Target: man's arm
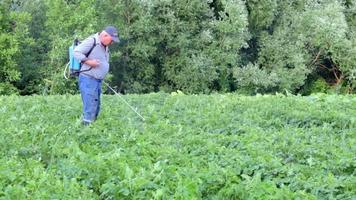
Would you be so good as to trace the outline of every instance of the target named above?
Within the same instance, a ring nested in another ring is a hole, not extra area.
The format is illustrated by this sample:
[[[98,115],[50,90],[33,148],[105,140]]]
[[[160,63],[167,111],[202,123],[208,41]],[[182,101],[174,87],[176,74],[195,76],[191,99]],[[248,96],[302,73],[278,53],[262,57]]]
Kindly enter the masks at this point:
[[[76,59],[82,63],[84,63],[91,66],[91,67],[95,67],[99,65],[100,64],[98,60],[94,59],[91,59],[87,58],[86,54],[88,53],[93,46],[94,44],[94,38],[87,38],[74,49],[74,54],[73,54]]]

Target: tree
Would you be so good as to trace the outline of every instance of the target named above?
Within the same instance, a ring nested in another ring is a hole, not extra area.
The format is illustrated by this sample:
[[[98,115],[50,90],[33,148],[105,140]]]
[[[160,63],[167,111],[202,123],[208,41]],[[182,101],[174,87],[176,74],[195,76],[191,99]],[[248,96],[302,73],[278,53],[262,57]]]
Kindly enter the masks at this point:
[[[345,10],[346,18],[349,28],[348,35],[347,33],[349,40],[352,42],[348,44],[350,48],[349,51],[347,58],[349,59],[348,65],[350,65],[349,69],[347,69],[347,73],[346,77],[348,81],[349,88],[349,92],[351,93],[355,91],[356,87],[356,56],[355,58],[356,52],[356,2],[349,0],[345,0],[345,5],[346,9]]]
[[[347,36],[348,26],[346,21],[342,4],[338,0],[322,1],[311,1],[296,0],[292,1],[279,1],[268,9],[259,12],[250,16],[251,27],[256,27],[254,37],[258,48],[257,59],[252,61],[256,66],[256,75],[260,77],[263,75],[264,81],[252,81],[256,78],[251,73],[251,67],[244,68],[235,70],[235,77],[245,77],[244,79],[238,78],[240,88],[254,88],[255,92],[268,92],[288,90],[292,92],[297,92],[309,81],[316,81],[320,76],[331,77],[335,84],[341,84],[343,79],[349,74],[349,69],[354,69],[355,66],[351,60],[350,41]],[[248,1],[249,8],[254,12],[254,8],[259,6],[259,2],[253,1]],[[243,73],[250,74],[246,77]],[[275,11],[274,15],[269,13]],[[265,20],[255,20],[261,18]],[[265,17],[257,17],[260,15]]]
[[[16,82],[16,86],[19,90],[21,95],[29,95],[42,92],[40,87],[44,84],[45,74],[49,72],[46,64],[47,58],[46,56],[50,46],[48,43],[49,39],[48,34],[46,34],[45,26],[46,18],[46,11],[47,9],[43,0],[24,0],[19,2],[16,7],[16,12],[27,13],[31,19],[28,23],[28,27],[26,31],[28,32],[28,37],[22,37],[20,40],[20,49],[21,51],[20,56],[17,57],[19,71],[21,72],[21,78]]]
[[[152,5],[152,1],[130,0],[104,0],[97,3],[98,8],[105,8],[107,12],[100,14],[100,19],[101,26],[112,24],[119,28],[119,32],[122,42],[123,43],[114,45],[110,48],[111,52],[111,61],[110,66],[113,77],[112,83],[116,86],[123,92],[131,92],[139,93],[150,92],[155,90],[157,80],[156,77],[154,57],[156,49],[156,36],[153,29],[154,25],[153,19],[150,12]]]
[[[162,88],[169,91],[179,89],[187,92],[194,93],[206,92],[222,90],[227,91],[231,91],[230,85],[232,81],[232,66],[237,65],[240,60],[239,51],[242,47],[247,46],[246,42],[249,36],[247,26],[247,11],[242,1],[214,1],[216,7],[211,5],[212,1],[189,1],[188,6],[186,1],[181,0],[173,2],[169,1],[157,1],[152,11],[156,21],[155,26],[160,40],[158,44],[156,55],[159,59],[164,79]]]
[[[109,81],[111,85],[126,93],[146,93],[156,91],[169,91],[181,90],[188,93],[230,92],[235,91],[251,94],[281,92],[287,90],[294,93],[308,94],[318,88],[329,89],[338,92],[354,92],[356,81],[356,2],[349,0],[293,0],[289,1],[279,0],[260,1],[256,0],[150,0],[2,0],[0,6],[0,94],[18,93],[24,95],[43,92],[52,94],[77,93],[76,82],[64,80],[62,76],[64,67],[68,60],[68,48],[75,38],[83,39],[109,25],[118,27],[122,43],[110,47],[111,52]]]
[[[96,1],[94,0],[73,1],[57,0],[44,0],[47,10],[46,15],[47,19],[45,24],[46,32],[45,32],[48,36],[48,45],[50,46],[50,50],[47,54],[47,59],[44,64],[47,66],[47,71],[45,83],[45,88],[52,94],[73,93],[77,92],[75,81],[68,81],[63,78],[63,69],[68,60],[68,48],[75,38],[84,39],[102,28],[97,28],[97,10],[94,5]]]
[[[20,46],[28,39],[28,24],[30,17],[28,14],[14,11],[13,8],[14,5],[12,1],[2,1],[0,4],[0,95],[7,94],[15,94],[19,93],[18,89],[15,86],[16,81],[20,80],[21,74],[19,68],[19,64],[18,59],[22,54]]]

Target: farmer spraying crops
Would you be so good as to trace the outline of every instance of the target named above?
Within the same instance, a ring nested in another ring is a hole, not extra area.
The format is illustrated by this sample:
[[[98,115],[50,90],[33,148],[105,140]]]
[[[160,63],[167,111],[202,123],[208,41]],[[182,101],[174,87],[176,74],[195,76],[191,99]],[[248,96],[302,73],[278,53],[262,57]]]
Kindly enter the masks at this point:
[[[79,87],[81,95],[83,106],[83,111],[82,122],[84,125],[88,125],[97,119],[100,111],[100,106],[101,90],[102,82],[109,70],[109,51],[108,47],[115,42],[119,42],[118,32],[116,28],[112,26],[107,26],[104,30],[99,33],[92,35],[86,39],[81,43],[74,49],[74,56],[82,65],[81,70],[79,76]]]

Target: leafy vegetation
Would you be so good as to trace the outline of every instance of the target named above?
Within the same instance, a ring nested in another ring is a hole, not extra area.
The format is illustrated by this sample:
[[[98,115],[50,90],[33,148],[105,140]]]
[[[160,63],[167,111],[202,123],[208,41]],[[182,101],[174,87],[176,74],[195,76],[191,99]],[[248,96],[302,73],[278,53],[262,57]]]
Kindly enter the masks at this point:
[[[116,96],[103,96],[103,110],[101,116],[92,126],[86,127],[81,126],[79,116],[81,109],[79,96],[30,96],[26,97],[6,96],[0,97],[0,170],[0,199],[351,199],[356,197],[356,170],[356,96],[316,95],[306,97],[287,95],[260,95],[250,97],[233,94],[197,95],[185,95],[180,92],[170,94],[160,93],[141,95],[132,95],[124,96],[147,119],[144,123]]]
[[[148,1],[132,0],[1,0],[0,8],[0,94],[73,94],[77,92],[75,82],[65,81],[62,77],[62,69],[68,61],[67,49],[75,38],[83,39],[88,36],[103,29],[108,24],[118,27],[123,43],[111,47],[111,77],[110,84],[117,87],[124,93],[146,93],[162,91],[169,92],[179,90],[189,93],[239,92],[244,94],[271,93],[287,91],[294,94],[308,95],[315,89],[313,85],[325,82],[328,93],[354,93],[356,76],[356,2],[349,0],[267,0],[263,1],[253,0],[154,0]]]

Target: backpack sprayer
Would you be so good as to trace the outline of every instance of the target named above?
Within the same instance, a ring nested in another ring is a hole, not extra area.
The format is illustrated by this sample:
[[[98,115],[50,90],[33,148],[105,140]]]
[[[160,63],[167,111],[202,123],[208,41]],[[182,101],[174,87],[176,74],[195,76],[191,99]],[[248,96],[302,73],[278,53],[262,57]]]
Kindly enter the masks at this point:
[[[77,39],[76,38],[73,42],[73,44],[69,47],[68,52],[69,50],[69,61],[65,67],[63,75],[64,75],[65,79],[69,79],[69,77],[73,77],[80,76],[78,75],[82,72],[89,71],[91,70],[91,68],[87,70],[81,70],[82,64],[78,60],[74,58],[74,51],[75,47],[79,45],[80,43],[81,42]],[[93,38],[94,40],[93,44],[91,48],[86,55],[87,58],[89,56],[96,45],[96,40],[97,39]],[[69,71],[68,69],[69,67]]]
[[[80,43],[78,39],[75,39],[73,43],[69,48],[69,61],[66,65],[63,73],[64,77],[64,78],[68,80],[70,77],[74,77],[79,76],[80,73],[82,72],[91,70],[93,68],[91,68],[87,70],[81,70],[81,64],[78,60],[74,58],[74,48],[80,44]],[[104,84],[124,101],[125,104],[133,111],[144,121],[145,121],[145,118],[134,109],[122,96],[122,95],[117,92],[105,82],[103,81]],[[96,45],[96,42],[94,37],[94,43],[92,47],[86,55],[88,57]]]

